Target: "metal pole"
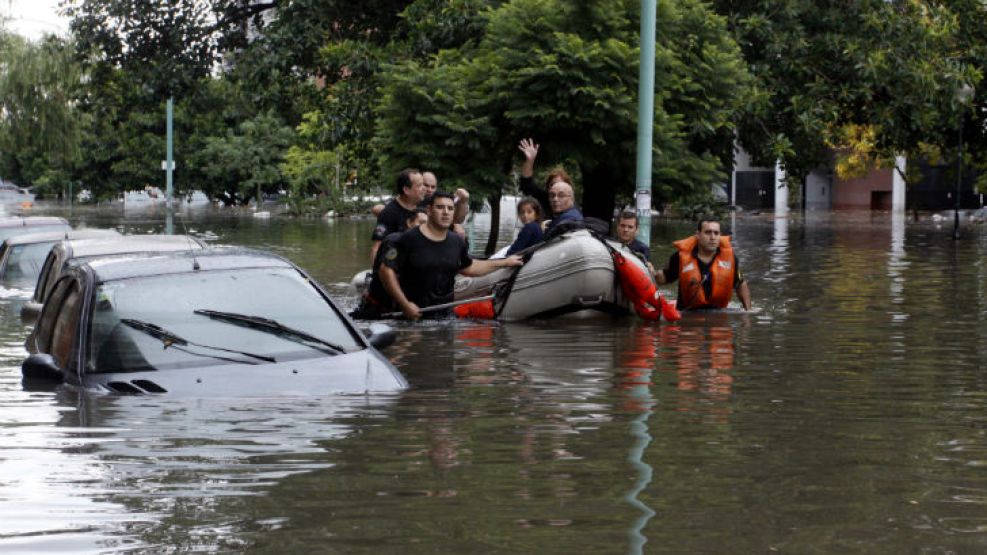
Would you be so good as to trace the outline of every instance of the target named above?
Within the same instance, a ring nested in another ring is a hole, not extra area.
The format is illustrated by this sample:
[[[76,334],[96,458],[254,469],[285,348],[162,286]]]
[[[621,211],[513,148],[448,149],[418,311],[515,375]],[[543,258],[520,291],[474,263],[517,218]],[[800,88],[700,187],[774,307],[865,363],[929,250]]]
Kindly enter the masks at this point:
[[[173,171],[174,167],[173,154],[173,97],[169,97],[166,104],[166,209],[167,213],[166,228],[166,234],[173,234],[172,224],[173,196]]]
[[[964,151],[963,132],[965,118],[965,114],[960,117],[958,144],[957,171],[957,176],[955,196],[954,221],[954,227],[953,238],[957,240],[960,238],[959,227],[960,196],[963,168],[963,155]]]
[[[639,91],[636,184],[636,206],[639,223],[637,239],[645,244],[650,244],[653,134],[655,58],[656,36],[657,0],[642,0],[641,5]]]

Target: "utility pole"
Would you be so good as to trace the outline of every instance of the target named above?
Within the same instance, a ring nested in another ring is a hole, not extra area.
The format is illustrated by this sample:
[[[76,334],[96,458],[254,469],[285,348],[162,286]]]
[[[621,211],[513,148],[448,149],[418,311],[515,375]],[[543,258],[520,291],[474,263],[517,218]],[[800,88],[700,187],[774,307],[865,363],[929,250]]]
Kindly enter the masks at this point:
[[[641,7],[639,87],[639,96],[636,177],[636,206],[639,224],[637,239],[647,245],[650,245],[652,170],[654,99],[657,0],[642,0]]]
[[[173,151],[173,97],[169,97],[166,104],[166,159],[165,163],[166,181],[166,234],[173,234],[173,172],[174,168]]]

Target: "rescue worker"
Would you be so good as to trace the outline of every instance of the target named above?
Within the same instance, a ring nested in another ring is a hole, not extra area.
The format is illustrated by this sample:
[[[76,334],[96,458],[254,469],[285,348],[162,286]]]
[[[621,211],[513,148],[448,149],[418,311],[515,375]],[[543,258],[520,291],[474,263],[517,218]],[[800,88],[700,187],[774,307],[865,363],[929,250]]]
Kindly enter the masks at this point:
[[[388,247],[383,256],[380,274],[384,288],[407,319],[416,320],[423,316],[422,308],[452,302],[454,297],[454,281],[457,273],[472,277],[479,277],[502,267],[514,267],[523,265],[523,260],[516,255],[501,259],[473,260],[470,256],[465,242],[457,233],[450,233],[455,207],[453,194],[437,191],[428,199],[426,208],[428,218],[426,223],[402,234]],[[428,317],[445,317],[451,315],[451,310],[430,312]]]
[[[406,223],[410,217],[414,215],[419,204],[424,200],[426,190],[421,172],[416,169],[409,168],[402,171],[398,176],[396,182],[396,196],[388,202],[378,216],[376,225],[372,236],[373,242],[370,260],[374,260],[381,243],[389,234],[406,230]]]
[[[658,285],[679,281],[677,309],[726,308],[735,290],[745,310],[751,310],[751,296],[748,285],[739,268],[739,262],[733,252],[729,237],[721,235],[720,224],[715,218],[703,217],[698,221],[697,234],[673,243],[677,250],[669,259],[667,267],[655,274]]]
[[[455,192],[455,209],[452,230],[465,239],[466,237],[466,230],[463,225],[465,223],[469,210],[469,192],[463,188],[457,188]],[[438,189],[438,185],[437,178],[434,172],[426,171],[422,173],[426,194],[426,198],[435,193]]]
[[[395,232],[390,234],[382,241],[381,246],[376,254],[371,271],[370,281],[357,309],[350,313],[351,317],[358,319],[376,319],[383,318],[385,314],[397,311],[397,307],[384,288],[380,276],[380,268],[382,264],[384,253],[388,252],[390,244],[392,243],[405,232]],[[406,220],[405,225],[407,230],[417,227],[427,220],[426,210],[422,208],[417,208]]]

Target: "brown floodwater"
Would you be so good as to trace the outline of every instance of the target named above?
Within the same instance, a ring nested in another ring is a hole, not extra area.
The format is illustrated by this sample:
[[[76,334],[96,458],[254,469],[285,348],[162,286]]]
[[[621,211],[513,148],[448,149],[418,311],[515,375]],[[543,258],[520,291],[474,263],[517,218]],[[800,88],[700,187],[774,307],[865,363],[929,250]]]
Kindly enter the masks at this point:
[[[675,325],[608,317],[501,324],[487,322],[397,323],[399,341],[384,352],[412,383],[412,389],[398,396],[213,399],[97,395],[65,389],[48,392],[24,391],[19,381],[26,331],[17,314],[29,291],[0,288],[0,551],[59,552],[194,551],[276,553],[302,552],[555,553],[971,553],[987,551],[987,229],[971,223],[956,242],[950,228],[868,214],[791,216],[741,215],[727,223],[753,294],[755,310],[687,315]],[[344,305],[355,305],[346,283],[368,263],[372,221],[263,219],[206,209],[176,215],[175,227],[214,242],[265,248],[288,257],[326,284]],[[140,233],[164,229],[163,213],[40,206],[36,212],[67,215],[74,223]],[[671,254],[670,242],[693,232],[692,223],[657,220],[653,225],[652,252],[657,267]]]

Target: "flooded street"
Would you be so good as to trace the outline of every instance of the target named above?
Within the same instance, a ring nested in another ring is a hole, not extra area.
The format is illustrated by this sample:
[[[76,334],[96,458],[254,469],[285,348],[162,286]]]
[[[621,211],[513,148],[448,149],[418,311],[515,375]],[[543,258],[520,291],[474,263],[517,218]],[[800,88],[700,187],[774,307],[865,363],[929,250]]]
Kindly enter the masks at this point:
[[[955,242],[950,227],[892,221],[889,215],[793,215],[788,221],[747,215],[724,221],[752,291],[755,310],[686,315],[675,326],[625,318],[557,319],[504,324],[485,322],[397,323],[398,342],[383,351],[414,387],[401,395],[333,398],[191,399],[162,396],[99,396],[70,390],[24,391],[19,380],[27,330],[20,324],[19,310],[31,291],[0,289],[0,548],[4,553],[158,551],[408,553],[970,553],[987,551],[987,226],[971,224]],[[260,247],[288,257],[322,282],[348,308],[357,302],[347,289],[351,276],[368,266],[372,221],[260,219],[207,210],[176,216],[175,227],[215,244]],[[66,216],[77,225],[140,233],[164,230],[164,214],[40,206],[36,213]],[[655,266],[663,267],[675,240],[695,232],[692,223],[655,221],[651,248]]]

